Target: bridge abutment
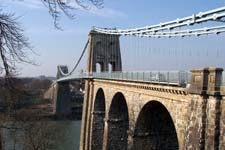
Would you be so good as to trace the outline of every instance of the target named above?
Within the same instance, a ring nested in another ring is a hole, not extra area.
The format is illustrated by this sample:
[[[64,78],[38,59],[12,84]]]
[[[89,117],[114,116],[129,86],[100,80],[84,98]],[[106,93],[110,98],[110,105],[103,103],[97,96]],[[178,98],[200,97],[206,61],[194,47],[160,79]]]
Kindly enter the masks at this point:
[[[223,96],[221,94],[222,72],[223,70],[219,68],[212,68],[208,67],[210,68],[206,68],[198,70],[192,70],[192,76],[191,85],[189,89],[190,94],[192,94],[192,101],[189,107],[191,108],[189,118],[189,124],[187,130],[186,141],[185,145],[186,149],[198,149],[205,150],[218,149],[224,145],[224,141],[221,138],[221,132],[224,132],[224,130],[221,126],[221,119],[223,123],[225,118],[221,118],[221,109],[225,107],[225,105],[222,106],[221,103],[224,103]]]
[[[219,141],[220,135],[220,121],[221,109],[220,111],[221,103],[221,97],[218,97],[210,96],[208,100],[206,111],[207,109],[206,117],[207,115],[206,124],[205,141],[205,149],[213,149],[218,150],[219,148],[220,139]]]
[[[71,97],[72,99],[69,85],[69,82],[60,82],[56,84],[55,91],[57,92],[54,92],[54,100],[53,98],[54,104],[54,109],[53,113],[57,116],[55,117],[61,117],[71,115]]]

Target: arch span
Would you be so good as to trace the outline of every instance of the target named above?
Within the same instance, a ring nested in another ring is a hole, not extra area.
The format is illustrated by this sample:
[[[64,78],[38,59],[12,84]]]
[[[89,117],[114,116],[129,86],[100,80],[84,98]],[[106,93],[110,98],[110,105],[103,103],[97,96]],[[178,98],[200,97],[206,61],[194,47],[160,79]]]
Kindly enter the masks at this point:
[[[168,111],[164,105],[157,101],[150,101],[144,106],[139,114],[138,118],[136,122],[133,141],[134,146],[133,144],[135,150],[137,149],[142,150],[152,150],[150,149],[159,150],[178,150],[179,148],[178,140],[175,127],[172,119]]]
[[[104,92],[100,87],[97,92],[95,98],[93,110],[92,117],[92,138],[91,146],[93,150],[101,150],[103,145],[104,126],[105,106],[105,97]]]
[[[128,136],[127,131],[129,127],[129,120],[128,109],[126,101],[124,95],[121,93],[117,93],[113,98],[109,109],[108,120],[108,131],[107,138],[107,150],[126,150],[127,148],[127,142]]]

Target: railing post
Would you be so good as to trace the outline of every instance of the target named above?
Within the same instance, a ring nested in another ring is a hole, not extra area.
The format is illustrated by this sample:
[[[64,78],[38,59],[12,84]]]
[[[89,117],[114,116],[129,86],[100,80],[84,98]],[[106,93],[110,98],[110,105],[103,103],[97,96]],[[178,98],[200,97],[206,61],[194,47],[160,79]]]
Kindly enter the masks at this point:
[[[160,83],[160,71],[158,71],[158,83]]]
[[[133,80],[133,72],[131,72],[131,80]]]
[[[179,86],[181,83],[181,72],[179,70],[178,75],[179,84],[178,82]]]
[[[139,76],[138,72],[137,71],[137,80],[136,81],[140,80],[139,79],[138,75]]]
[[[143,74],[143,81],[145,81],[144,78],[144,71]]]
[[[150,81],[152,81],[152,72],[150,72]]]
[[[169,75],[170,72],[168,70],[167,75],[167,79],[169,81],[167,81],[169,85],[170,81],[170,73]]]

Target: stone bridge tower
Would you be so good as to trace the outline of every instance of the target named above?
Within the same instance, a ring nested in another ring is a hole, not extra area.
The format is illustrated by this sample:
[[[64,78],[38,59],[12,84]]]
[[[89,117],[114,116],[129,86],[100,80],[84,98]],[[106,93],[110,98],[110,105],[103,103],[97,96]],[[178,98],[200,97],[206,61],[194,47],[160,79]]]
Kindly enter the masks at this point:
[[[57,75],[56,76],[57,79],[59,79],[65,76],[62,74],[62,72],[65,74],[67,74],[68,73],[68,67],[64,65],[59,65],[57,66]],[[61,71],[63,71],[61,72]]]
[[[98,33],[94,31],[91,31],[89,34],[89,43],[88,57],[87,72],[94,72],[98,71],[97,68],[97,64],[100,66],[99,71],[102,72],[106,72],[110,71],[110,67],[111,67],[111,71],[122,71],[122,66],[120,48],[119,35],[110,35]]]

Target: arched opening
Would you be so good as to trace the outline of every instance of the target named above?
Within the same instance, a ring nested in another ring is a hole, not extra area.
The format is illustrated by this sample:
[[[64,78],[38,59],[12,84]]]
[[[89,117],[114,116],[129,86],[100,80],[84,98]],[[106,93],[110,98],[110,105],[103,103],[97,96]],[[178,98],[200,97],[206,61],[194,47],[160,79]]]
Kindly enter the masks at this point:
[[[92,138],[91,146],[93,150],[100,150],[102,149],[103,141],[104,129],[104,125],[105,107],[105,97],[104,93],[102,89],[99,89],[97,92],[94,103],[94,106],[92,116]]]
[[[96,63],[96,72],[98,73],[102,72],[103,68],[101,63]]]
[[[112,73],[110,72],[114,71],[112,69],[112,64],[110,62],[108,65],[108,72]]]
[[[144,106],[139,115],[136,124],[133,141],[134,145],[134,149],[145,150],[178,150],[179,146],[175,127],[172,119],[169,113],[165,107],[159,102],[155,101],[151,101]]]
[[[116,63],[115,62],[111,62],[110,64],[111,72],[119,71],[118,70],[116,67]]]
[[[107,146],[107,150],[126,150],[127,148],[127,137],[128,139],[127,131],[129,127],[129,120],[127,104],[125,99],[122,93],[118,93],[113,97],[109,111],[108,130]]]

